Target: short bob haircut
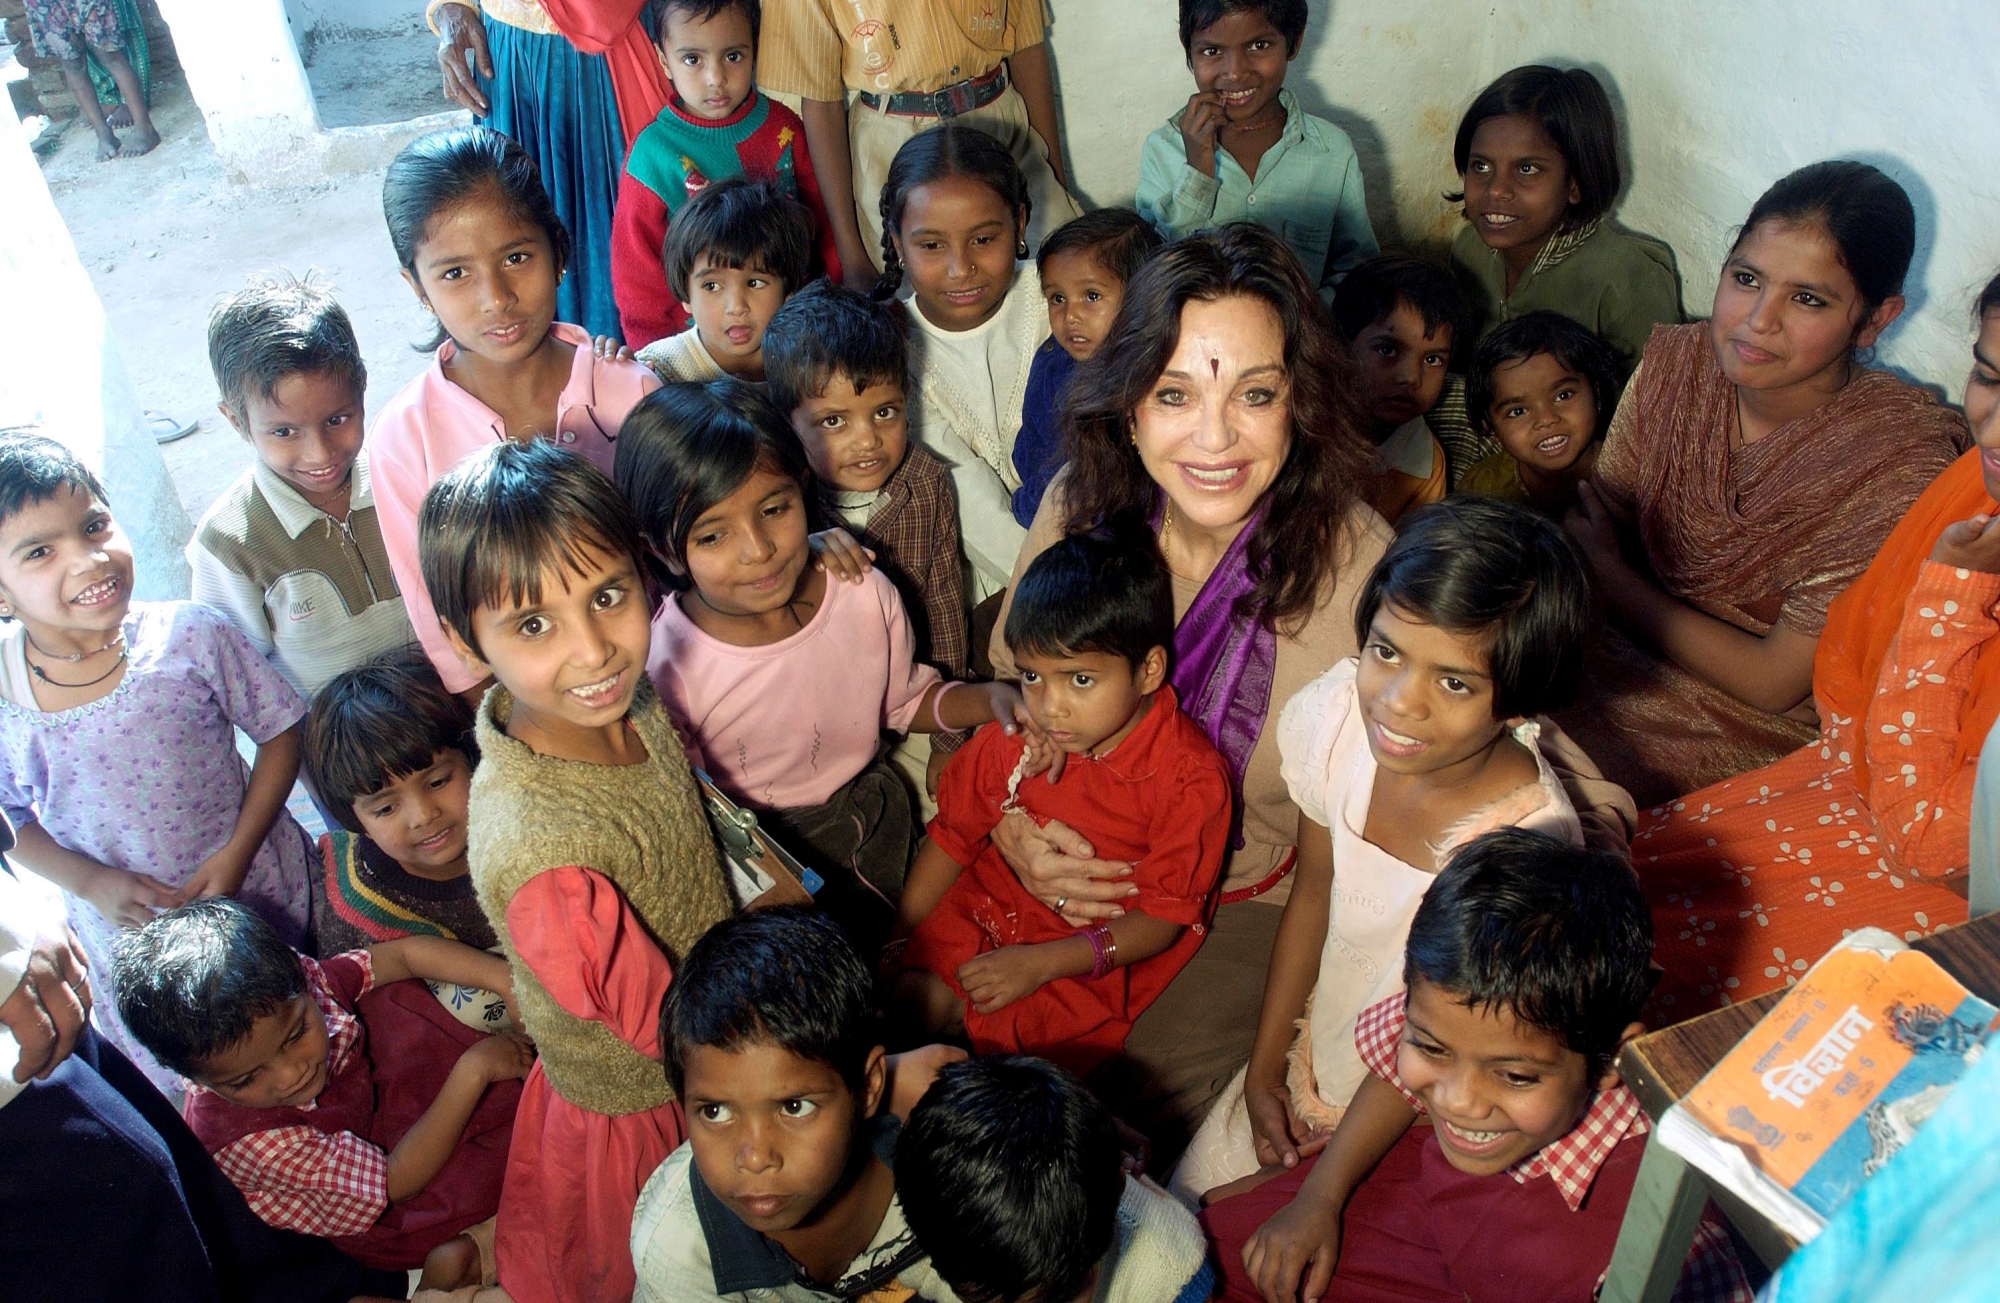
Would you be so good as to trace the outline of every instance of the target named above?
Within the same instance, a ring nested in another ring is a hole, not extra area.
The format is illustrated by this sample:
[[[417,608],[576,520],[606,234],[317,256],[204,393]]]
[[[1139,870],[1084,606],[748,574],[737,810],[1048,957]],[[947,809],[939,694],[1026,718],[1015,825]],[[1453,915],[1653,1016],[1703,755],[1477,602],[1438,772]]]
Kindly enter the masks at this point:
[[[1590,388],[1597,413],[1595,436],[1601,439],[1608,429],[1621,391],[1619,359],[1615,351],[1602,337],[1567,316],[1546,310],[1528,313],[1497,325],[1477,344],[1466,380],[1466,409],[1473,426],[1491,433],[1493,424],[1489,412],[1495,397],[1492,375],[1499,367],[1542,355],[1553,356],[1564,368],[1576,374]]]
[[[398,153],[384,175],[383,199],[385,220],[399,266],[418,283],[417,261],[435,219],[474,199],[491,197],[524,222],[544,230],[559,275],[571,262],[572,240],[540,178],[536,163],[516,140],[485,127],[470,126],[430,133],[411,142]],[[434,349],[449,337],[441,325],[427,349]]]
[[[1399,305],[1406,305],[1418,314],[1427,335],[1443,327],[1452,330],[1454,342],[1464,336],[1469,316],[1467,300],[1449,271],[1431,261],[1406,254],[1390,253],[1367,259],[1349,271],[1337,287],[1332,308],[1333,321],[1343,340],[1351,345],[1365,329],[1390,316]]]
[[[696,265],[703,262],[731,269],[759,270],[781,281],[787,294],[798,291],[813,274],[816,226],[811,212],[772,183],[736,176],[709,182],[675,214],[661,253],[670,288],[683,304],[691,303],[690,278]]]
[[[1046,236],[1037,254],[1037,269],[1045,274],[1052,257],[1085,251],[1122,284],[1130,281],[1147,260],[1164,245],[1159,232],[1131,209],[1115,207],[1095,210],[1069,221]]]
[[[503,440],[467,458],[430,486],[419,511],[418,528],[420,572],[439,619],[476,652],[473,617],[478,608],[539,602],[545,584],[556,582],[563,571],[581,574],[584,548],[639,560],[644,548],[628,502],[613,483],[588,462],[543,440]]]
[[[1630,868],[1613,854],[1575,847],[1541,833],[1507,827],[1482,835],[1459,850],[1431,884],[1414,916],[1405,949],[1405,984],[1428,983],[1477,1011],[1505,1010],[1520,1022],[1555,1035],[1570,1049],[1585,1056],[1594,1077],[1607,1069],[1618,1048],[1622,1031],[1636,1019],[1652,988],[1652,926],[1648,905]]]
[[[863,1093],[868,1059],[882,1041],[873,1001],[874,978],[851,941],[827,915],[809,908],[787,906],[742,912],[722,921],[705,933],[679,962],[661,1014],[660,1036],[669,1081],[678,1095],[683,1090],[688,1051],[701,1046],[731,1053],[758,1046],[774,1046],[798,1057],[830,1066],[857,1095]]]
[[[303,735],[303,767],[307,782],[325,807],[350,831],[362,831],[353,806],[401,777],[429,769],[441,752],[456,750],[470,759],[477,754],[471,738],[473,709],[445,687],[422,649],[412,646],[385,652],[329,681],[311,703]]]
[[[101,482],[67,447],[40,433],[38,426],[0,428],[0,524],[31,507],[49,500],[67,488],[109,506]]]
[[[648,395],[634,407],[621,428],[614,461],[616,487],[632,505],[648,558],[666,562],[652,567],[656,580],[679,592],[691,587],[686,560],[686,540],[698,521],[762,468],[795,482],[800,489],[810,530],[821,526],[814,476],[797,435],[759,386],[727,377],[696,384],[669,384]]]
[[[650,43],[657,47],[664,46],[667,16],[679,12],[695,22],[706,22],[731,9],[744,13],[749,23],[753,56],[761,33],[761,0],[647,0],[639,12],[639,21]]]
[[[1297,56],[1308,21],[1308,0],[1179,0],[1179,37],[1186,54],[1191,61],[1194,35],[1233,13],[1244,11],[1262,11],[1270,23],[1286,40],[1288,58]]]
[[[1152,649],[1171,647],[1174,629],[1171,585],[1166,567],[1150,535],[1128,528],[1114,534],[1067,535],[1035,557],[1015,585],[1003,636],[1013,654],[1073,655],[1093,653],[1120,656],[1135,670]]]
[[[1622,190],[1622,173],[1617,154],[1616,123],[1610,100],[1601,83],[1584,68],[1560,69],[1545,65],[1527,65],[1505,72],[1478,95],[1462,117],[1453,145],[1453,164],[1461,178],[1467,171],[1471,144],[1478,127],[1489,119],[1518,116],[1533,120],[1561,153],[1579,198],[1569,206],[1559,230],[1574,231],[1609,212]],[[1463,190],[1445,195],[1449,202],[1463,202]]]
[[[1494,716],[1499,719],[1536,716],[1563,705],[1574,695],[1581,673],[1583,645],[1594,623],[1588,566],[1562,527],[1518,505],[1467,495],[1424,506],[1407,514],[1364,586],[1355,614],[1357,645],[1367,648],[1374,616],[1386,605],[1404,616],[1463,636],[1484,635],[1488,642]]]
[[[366,390],[366,368],[349,316],[314,276],[301,280],[283,273],[253,278],[249,285],[219,300],[210,314],[208,329],[209,357],[220,397],[239,421],[246,421],[249,398],[270,399],[278,382],[295,375],[335,375],[348,386],[358,407]]]
[[[1855,333],[1886,300],[1900,294],[1914,254],[1916,232],[1914,206],[1902,186],[1876,167],[1855,161],[1835,160],[1809,164],[1781,178],[1757,200],[1730,250],[1732,259],[1745,238],[1765,222],[1816,226],[1832,244],[1856,285],[1863,306]]]
[[[199,1081],[206,1062],[248,1038],[257,1023],[306,992],[306,977],[298,956],[269,924],[234,899],[219,897],[192,901],[160,915],[124,938],[115,967],[118,1013],[134,1037],[166,1067]]]
[[[1060,484],[1069,533],[1087,533],[1105,524],[1151,520],[1162,491],[1144,468],[1133,438],[1133,416],[1152,392],[1178,345],[1186,305],[1243,296],[1266,304],[1281,322],[1292,431],[1290,452],[1263,500],[1264,513],[1247,540],[1247,563],[1254,587],[1243,599],[1242,613],[1274,631],[1297,629],[1321,605],[1352,553],[1361,488],[1375,463],[1374,445],[1364,434],[1356,366],[1333,332],[1314,285],[1280,235],[1250,223],[1234,223],[1168,244],[1131,281],[1105,340],[1072,377],[1064,414],[1066,473]]]
[[[822,397],[836,377],[843,377],[859,392],[881,384],[908,391],[908,346],[896,311],[860,293],[828,281],[815,281],[787,300],[767,323],[761,346],[767,391],[774,407],[788,418],[805,400]]]
[[[1112,1244],[1125,1182],[1118,1132],[1109,1112],[1076,1077],[1043,1060],[1022,1056],[983,1056],[946,1065],[913,1110],[895,1148],[894,1179],[909,1228],[939,1274],[964,1303],[1063,1302],[1077,1297]]]

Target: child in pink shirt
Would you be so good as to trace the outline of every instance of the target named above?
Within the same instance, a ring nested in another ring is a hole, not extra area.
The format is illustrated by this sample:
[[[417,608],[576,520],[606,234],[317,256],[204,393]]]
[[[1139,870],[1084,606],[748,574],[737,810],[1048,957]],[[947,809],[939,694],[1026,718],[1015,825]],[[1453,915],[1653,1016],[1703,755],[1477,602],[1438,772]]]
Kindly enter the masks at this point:
[[[671,595],[655,618],[648,671],[695,764],[737,801],[758,811],[762,825],[828,881],[819,899],[865,945],[883,940],[902,885],[915,829],[903,780],[878,759],[883,733],[956,731],[990,721],[1032,728],[1024,703],[1012,684],[953,684],[915,660],[913,627],[891,582],[872,570],[857,584],[838,583],[813,563],[808,538],[819,503],[803,446],[760,388],[732,378],[670,387],[644,398],[620,432],[615,479],[631,500]]]
[[[544,438],[611,473],[617,431],[629,410],[659,382],[639,363],[597,356],[586,331],[554,320],[556,292],[571,251],[570,240],[523,149],[511,140],[484,128],[463,128],[423,136],[402,150],[384,177],[384,211],[403,276],[439,324],[435,362],[386,405],[367,440],[382,539],[419,640],[450,691],[484,689],[448,647],[418,567],[415,523],[429,486],[471,453],[500,440]]]

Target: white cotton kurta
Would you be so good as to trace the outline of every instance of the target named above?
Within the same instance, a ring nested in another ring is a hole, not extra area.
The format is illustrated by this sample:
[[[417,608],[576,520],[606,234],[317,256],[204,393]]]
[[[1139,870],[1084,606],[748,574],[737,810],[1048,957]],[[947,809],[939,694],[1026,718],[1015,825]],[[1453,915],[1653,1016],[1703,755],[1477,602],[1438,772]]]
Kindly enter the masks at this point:
[[[1282,775],[1303,816],[1329,828],[1334,880],[1329,919],[1315,987],[1304,1018],[1311,1073],[1307,1075],[1295,1045],[1290,1085],[1314,1095],[1297,1106],[1302,1113],[1337,1119],[1368,1072],[1353,1044],[1355,1021],[1365,1009],[1403,989],[1404,951],[1410,923],[1438,868],[1458,846],[1495,827],[1519,826],[1582,846],[1582,829],[1573,806],[1538,745],[1539,726],[1531,721],[1515,728],[1514,737],[1536,755],[1537,779],[1449,828],[1429,869],[1396,858],[1364,838],[1377,770],[1355,689],[1357,660],[1349,658],[1310,683],[1288,702],[1277,723]],[[1239,1071],[1204,1122],[1173,1176],[1173,1190],[1187,1198],[1254,1172],[1258,1166],[1244,1100],[1245,1071]]]

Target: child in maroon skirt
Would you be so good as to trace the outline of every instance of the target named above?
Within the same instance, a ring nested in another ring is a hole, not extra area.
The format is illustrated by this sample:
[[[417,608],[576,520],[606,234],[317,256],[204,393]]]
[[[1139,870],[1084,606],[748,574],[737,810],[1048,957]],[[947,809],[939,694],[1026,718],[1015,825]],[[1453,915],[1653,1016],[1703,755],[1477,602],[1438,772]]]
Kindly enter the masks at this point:
[[[160,916],[129,938],[120,956],[120,1012],[145,1048],[192,1083],[184,1112],[192,1129],[262,1220],[274,1226],[329,1238],[347,1254],[371,1266],[424,1270],[424,1285],[450,1288],[482,1281],[481,1252],[467,1231],[496,1213],[522,1078],[532,1064],[532,1047],[514,1036],[490,1036],[460,1022],[415,978],[507,991],[505,961],[440,938],[407,938],[315,962],[291,951],[268,925],[230,899],[197,900]]]
[[[954,756],[939,784],[937,816],[903,888],[897,930],[907,941],[895,968],[894,998],[925,1036],[965,1034],[976,1053],[1027,1053],[1086,1074],[1120,1050],[1133,1022],[1190,960],[1206,933],[1230,831],[1230,779],[1222,758],[1164,683],[1173,626],[1170,581],[1150,538],[1071,537],[1038,556],[1016,584],[1005,636],[1022,676],[1021,690],[1036,720],[1067,758],[1058,782],[1030,776],[1025,739],[988,726]],[[1077,927],[1027,891],[990,842],[990,832],[1008,811],[1019,808],[1041,823],[1057,818],[1088,837],[1099,856],[1133,863],[1131,883],[1139,889],[1120,919]]]

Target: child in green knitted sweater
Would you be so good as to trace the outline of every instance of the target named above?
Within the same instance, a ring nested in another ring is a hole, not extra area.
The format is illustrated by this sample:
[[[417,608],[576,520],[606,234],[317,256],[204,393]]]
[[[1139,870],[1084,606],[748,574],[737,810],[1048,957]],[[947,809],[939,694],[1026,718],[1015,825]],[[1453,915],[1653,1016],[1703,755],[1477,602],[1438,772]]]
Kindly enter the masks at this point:
[[[630,1298],[635,1280],[626,1237],[645,1177],[685,1138],[684,1112],[661,1072],[657,1014],[676,965],[701,934],[732,911],[727,884],[688,764],[645,674],[650,632],[637,526],[623,497],[604,474],[549,442],[492,444],[431,485],[418,519],[422,575],[449,642],[475,679],[495,678],[475,722],[481,761],[471,788],[467,855],[477,894],[508,956],[521,1018],[542,1055],[523,1089],[496,1227],[498,1282],[517,1303],[589,1303]]]

